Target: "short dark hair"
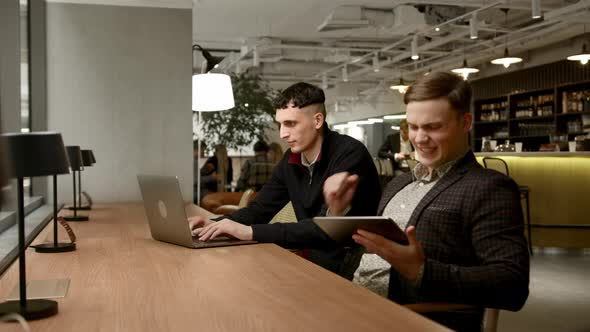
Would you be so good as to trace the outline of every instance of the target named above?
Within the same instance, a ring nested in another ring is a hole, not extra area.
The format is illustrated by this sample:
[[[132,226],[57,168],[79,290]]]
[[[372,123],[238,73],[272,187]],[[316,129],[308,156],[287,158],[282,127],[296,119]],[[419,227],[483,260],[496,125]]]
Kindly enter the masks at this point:
[[[461,113],[469,113],[472,94],[472,89],[469,83],[456,74],[445,72],[433,72],[428,75],[420,77],[409,87],[404,96],[404,103],[407,104],[413,101],[424,101],[442,98],[446,98],[453,109]]]
[[[310,105],[320,104],[322,113],[325,117],[325,96],[322,89],[314,85],[304,82],[300,82],[290,86],[282,91],[281,92],[274,101],[273,105],[275,109],[283,109],[288,107],[291,105],[298,108],[303,108]]]
[[[201,140],[200,143],[201,150],[205,150],[207,147],[207,145],[205,141]],[[197,150],[198,148],[198,140],[194,140],[193,143],[193,150]]]
[[[406,131],[408,130],[408,123],[406,119],[401,119],[399,125],[401,131],[402,129]]]
[[[267,143],[263,141],[259,141],[255,143],[253,148],[255,152],[267,152],[269,151],[269,147]]]

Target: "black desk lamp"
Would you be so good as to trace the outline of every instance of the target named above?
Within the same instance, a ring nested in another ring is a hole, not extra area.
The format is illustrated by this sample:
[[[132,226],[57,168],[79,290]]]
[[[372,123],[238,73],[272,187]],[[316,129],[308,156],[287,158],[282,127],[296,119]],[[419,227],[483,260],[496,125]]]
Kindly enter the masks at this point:
[[[24,205],[23,178],[28,177],[43,176],[67,173],[67,162],[62,158],[55,157],[63,154],[63,142],[60,133],[42,132],[35,132],[31,133],[12,133],[0,135],[7,151],[8,173],[17,180],[17,203],[19,270],[19,281],[20,299],[16,301],[7,301],[0,304],[0,315],[8,313],[18,313],[28,320],[40,319],[57,314],[58,310],[58,305],[56,301],[41,299],[28,300],[26,296],[26,267],[25,262]]]
[[[90,156],[92,160],[92,164],[95,164],[96,162],[96,160],[92,150],[88,150],[90,151]]]
[[[88,209],[91,209],[92,205],[93,205],[92,200],[89,194],[83,191],[82,192],[82,196],[83,194],[86,198],[88,202]],[[89,150],[90,157],[91,159],[91,163],[94,164],[96,163],[96,159],[94,155],[92,150]],[[83,208],[85,208],[84,206]]]
[[[45,253],[53,253],[74,251],[77,245],[73,242],[58,242],[58,225],[57,207],[58,203],[57,196],[57,174],[53,174],[53,242],[30,246],[35,248],[36,252]],[[63,147],[63,142],[60,134],[59,139],[59,143],[63,148],[56,152],[55,157],[56,161],[60,161],[62,163],[64,171],[58,174],[65,174],[69,173],[69,162],[65,147]]]
[[[79,169],[78,174],[78,201],[77,210],[91,210],[91,204],[82,207],[82,183],[81,172]],[[95,161],[91,150],[81,150],[82,162],[82,167],[91,167]],[[67,209],[74,210],[74,206],[68,206]],[[88,195],[84,193],[87,198]]]
[[[83,166],[86,167],[92,167],[95,162],[94,156],[92,152],[92,150],[81,150],[82,156]],[[84,194],[88,199],[88,195],[84,192],[82,192],[81,186],[81,180],[80,171],[79,173],[79,202],[78,202],[80,211],[81,210],[91,210],[91,200],[89,200],[89,204],[84,206],[82,206],[82,202],[81,195]]]
[[[86,216],[77,216],[77,203],[76,198],[77,194],[76,189],[76,171],[80,172],[83,166],[82,162],[82,158],[81,151],[79,146],[66,146],[66,151],[67,151],[70,163],[70,167],[73,173],[73,206],[74,216],[65,216],[64,219],[68,221],[87,221],[90,219]]]

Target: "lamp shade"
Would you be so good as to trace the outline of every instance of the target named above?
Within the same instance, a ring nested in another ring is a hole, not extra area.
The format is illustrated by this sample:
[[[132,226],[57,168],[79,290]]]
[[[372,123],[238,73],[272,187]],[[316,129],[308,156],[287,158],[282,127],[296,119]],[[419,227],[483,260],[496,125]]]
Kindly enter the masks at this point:
[[[235,105],[230,76],[216,73],[208,73],[206,74],[201,74],[193,75],[192,80],[192,109],[199,112],[218,111],[226,110],[234,107]]]
[[[7,170],[9,175],[17,178],[63,174],[69,173],[69,165],[61,134],[53,132],[32,132],[30,133],[10,133],[2,134],[3,146],[7,149],[6,157],[8,161]]]
[[[96,160],[92,150],[90,150],[90,154],[92,161],[93,165],[94,164],[96,163]]]
[[[83,163],[81,151],[79,146],[67,146],[66,148],[70,163],[71,170],[74,171],[79,171],[83,165]]]
[[[86,167],[90,166],[94,163],[93,160],[92,151],[90,150],[81,150],[82,160],[82,165]]]

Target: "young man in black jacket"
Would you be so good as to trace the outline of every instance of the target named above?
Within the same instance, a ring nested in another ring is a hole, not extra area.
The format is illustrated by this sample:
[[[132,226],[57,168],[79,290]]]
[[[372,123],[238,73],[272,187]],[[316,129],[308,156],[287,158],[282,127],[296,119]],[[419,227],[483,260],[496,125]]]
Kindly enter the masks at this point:
[[[376,214],[378,199],[381,193],[378,177],[372,158],[364,145],[351,137],[331,131],[325,121],[325,97],[321,88],[305,83],[296,83],[282,92],[275,102],[276,120],[280,125],[280,136],[291,146],[274,169],[272,175],[255,198],[247,207],[213,221],[202,217],[194,217],[190,219],[191,227],[201,240],[206,241],[221,235],[229,235],[242,240],[255,240],[261,242],[272,242],[285,247],[310,249],[308,258],[317,264],[335,272],[341,271],[346,251],[341,247],[337,246],[311,221],[312,217],[329,215],[322,191],[324,181],[333,174],[344,172],[358,175],[359,179],[356,193],[347,209],[347,215],[368,216]],[[268,224],[274,215],[291,200],[298,223],[286,223]]]

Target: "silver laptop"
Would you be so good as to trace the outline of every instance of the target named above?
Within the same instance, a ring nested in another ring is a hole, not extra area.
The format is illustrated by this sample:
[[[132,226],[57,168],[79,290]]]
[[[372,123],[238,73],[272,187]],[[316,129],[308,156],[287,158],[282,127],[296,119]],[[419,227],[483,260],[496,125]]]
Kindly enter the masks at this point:
[[[193,236],[189,225],[177,177],[171,176],[138,175],[137,176],[152,237],[156,240],[179,245],[191,248],[203,248],[238,245],[258,243],[255,241],[245,241],[224,237],[206,241],[199,241],[197,237]]]

